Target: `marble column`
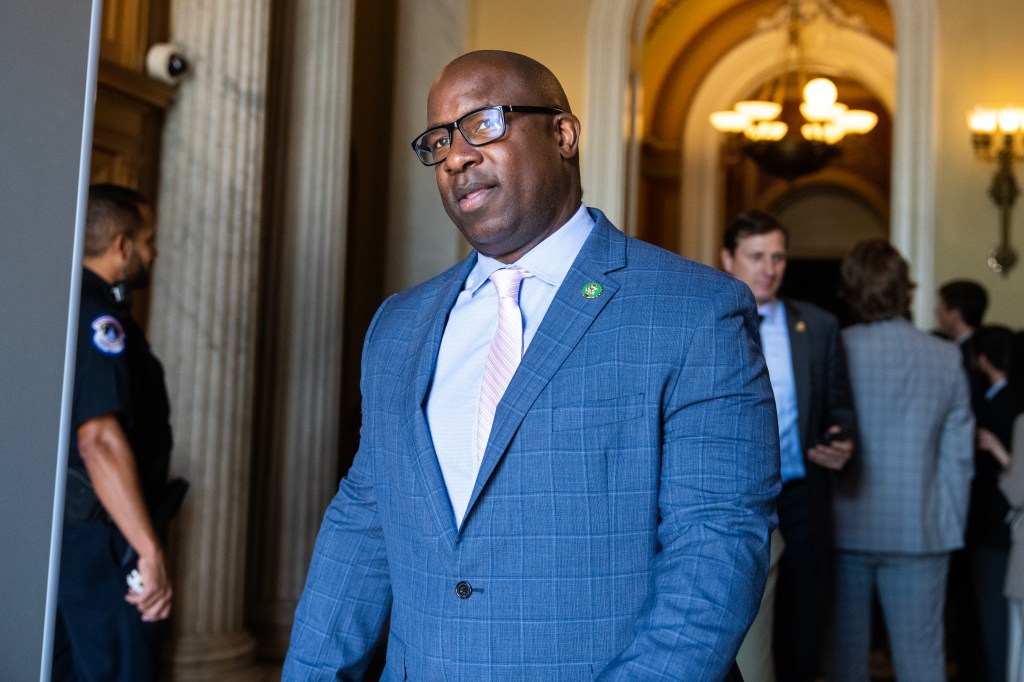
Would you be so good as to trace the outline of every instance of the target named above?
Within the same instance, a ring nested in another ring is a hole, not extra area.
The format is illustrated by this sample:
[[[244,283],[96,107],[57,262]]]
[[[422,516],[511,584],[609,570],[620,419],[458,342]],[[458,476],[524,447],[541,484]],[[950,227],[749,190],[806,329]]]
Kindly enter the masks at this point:
[[[255,445],[249,583],[250,620],[262,659],[281,659],[286,651],[295,608],[301,593],[320,520],[337,486],[342,360],[342,322],[345,267],[354,10],[353,0],[295,0],[276,6],[274,13],[274,63],[271,70],[270,139],[268,166],[273,174],[268,184],[270,199],[259,376],[257,441]]]
[[[253,659],[254,641],[244,625],[245,565],[252,437],[257,297],[263,181],[269,0],[174,0],[171,33],[195,68],[180,86],[165,129],[158,210],[158,259],[155,270],[150,330],[153,346],[166,367],[175,439],[171,470],[189,479],[192,487],[175,526],[172,548],[175,600],[169,656],[171,677],[176,680],[241,679]]]

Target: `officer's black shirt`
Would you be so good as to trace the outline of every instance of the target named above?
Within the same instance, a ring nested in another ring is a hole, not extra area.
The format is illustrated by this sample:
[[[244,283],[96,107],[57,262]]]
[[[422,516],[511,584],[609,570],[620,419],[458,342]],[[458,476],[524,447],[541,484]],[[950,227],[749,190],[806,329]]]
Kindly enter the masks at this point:
[[[131,316],[127,307],[117,302],[108,283],[85,267],[82,283],[73,403],[69,466],[85,469],[77,445],[77,428],[88,420],[106,414],[116,415],[126,435],[135,457],[145,498],[150,505],[157,499],[167,479],[172,440],[169,419],[170,410],[162,366],[152,353],[142,330]]]

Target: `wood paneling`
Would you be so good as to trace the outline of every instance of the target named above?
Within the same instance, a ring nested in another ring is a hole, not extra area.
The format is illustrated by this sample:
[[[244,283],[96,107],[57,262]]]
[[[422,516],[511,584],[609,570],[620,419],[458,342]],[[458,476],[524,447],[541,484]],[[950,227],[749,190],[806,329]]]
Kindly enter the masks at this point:
[[[159,180],[160,152],[163,125],[167,109],[171,105],[174,87],[145,75],[145,55],[149,46],[165,39],[168,30],[169,0],[105,0],[100,40],[100,58],[90,174],[92,182],[111,182],[138,189],[156,204]],[[136,293],[133,312],[144,327],[148,317],[149,291]]]
[[[149,44],[149,8],[152,3],[148,0],[105,0],[100,41],[101,59],[126,67],[140,70],[144,69],[145,53]]]

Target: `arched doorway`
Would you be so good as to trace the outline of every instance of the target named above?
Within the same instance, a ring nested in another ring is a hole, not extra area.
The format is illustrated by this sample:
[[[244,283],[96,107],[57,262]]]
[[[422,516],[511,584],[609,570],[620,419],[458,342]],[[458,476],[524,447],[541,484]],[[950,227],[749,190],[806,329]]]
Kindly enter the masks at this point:
[[[640,146],[644,132],[642,58],[647,26],[657,12],[684,11],[694,25],[701,28],[710,17],[748,5],[735,0],[727,4],[719,0],[594,0],[590,12],[587,86],[590,151],[584,150],[583,163],[584,181],[589,194],[599,197],[610,218],[634,234],[639,198]],[[936,31],[935,0],[890,0],[888,7],[891,13],[897,51],[889,50],[888,87],[882,87],[867,71],[857,74],[857,80],[871,88],[890,110],[900,112],[892,120],[892,153],[889,221],[891,241],[910,259],[918,285],[914,306],[915,319],[928,320],[934,301],[935,140],[933,135],[934,89],[934,43]],[[683,145],[683,176],[699,186],[697,192],[681,192],[678,211],[694,211],[684,217],[705,237],[701,243],[679,246],[677,251],[713,263],[716,246],[711,234],[720,221],[715,212],[718,177],[718,144],[706,127],[706,112],[727,107],[765,77],[765,65],[754,59],[744,59],[729,80],[732,90],[722,95],[724,107],[695,101],[691,104],[692,120],[697,121],[697,110],[705,110],[698,137],[704,145]],[[876,65],[882,62],[850,47],[855,67]]]

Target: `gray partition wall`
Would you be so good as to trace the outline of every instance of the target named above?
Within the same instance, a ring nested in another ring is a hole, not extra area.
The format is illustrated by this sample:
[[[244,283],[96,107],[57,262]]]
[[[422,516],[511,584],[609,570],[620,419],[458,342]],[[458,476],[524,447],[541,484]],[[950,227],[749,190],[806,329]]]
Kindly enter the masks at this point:
[[[74,354],[74,327],[81,268],[81,229],[89,162],[98,42],[90,37],[99,27],[101,0],[20,0],[3,2],[0,11],[0,539],[0,678],[7,680],[49,679],[49,651],[55,602],[68,431],[67,421]]]

